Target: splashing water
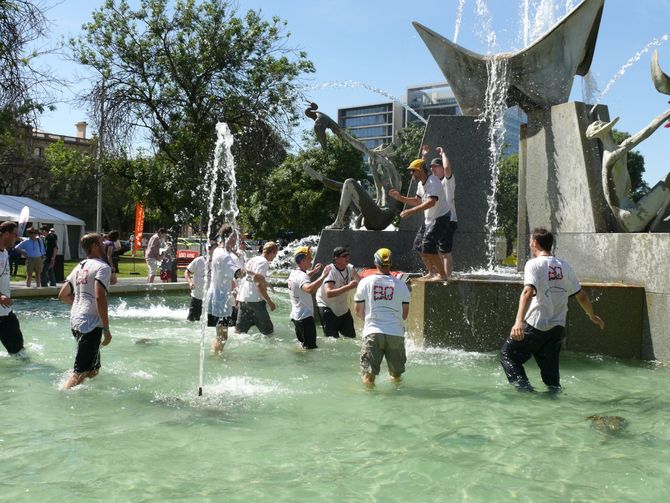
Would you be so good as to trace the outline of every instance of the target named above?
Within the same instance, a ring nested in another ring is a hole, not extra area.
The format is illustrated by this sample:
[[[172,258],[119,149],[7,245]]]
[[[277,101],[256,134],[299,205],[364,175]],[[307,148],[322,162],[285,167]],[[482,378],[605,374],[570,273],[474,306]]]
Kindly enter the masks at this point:
[[[459,4],[457,9],[455,26],[453,39],[454,43],[457,43],[461,25],[463,12],[465,4],[465,0],[459,0]]]
[[[412,108],[403,102],[398,98],[381,89],[362,82],[351,80],[344,81],[331,81],[312,86],[307,87],[306,90],[319,90],[329,88],[359,88],[366,89],[389,99],[395,103],[400,105],[420,120],[423,124],[427,124],[427,120]]]
[[[277,272],[288,272],[296,265],[293,259],[294,251],[299,247],[304,246],[308,246],[311,248],[315,248],[318,244],[320,236],[318,235],[311,235],[291,242],[281,249],[270,265],[270,270]]]
[[[662,36],[654,39],[627,61],[607,84],[602,92],[598,96],[594,102],[594,106],[590,113],[592,113],[596,105],[600,103],[602,99],[617,81],[624,75],[628,68],[629,68],[639,61],[644,54],[648,52],[653,47],[661,45],[670,39],[670,35],[666,34]]]
[[[486,44],[488,51],[488,55],[497,45],[497,39],[496,34],[492,27],[492,17],[485,1],[483,0],[476,0],[476,13],[480,21],[481,26],[481,30],[477,32],[478,37]]]
[[[234,158],[232,154],[233,136],[227,124],[222,121],[216,124],[217,138],[213,160],[209,168],[209,177],[210,181],[208,207],[208,213],[209,217],[207,234],[208,238],[213,234],[213,225],[215,220],[214,205],[216,189],[220,174],[223,174],[221,194],[221,207],[219,213],[223,215],[224,221],[232,227],[235,235],[239,235],[237,220],[239,213],[237,202],[237,188]],[[206,298],[203,304],[203,313],[199,324],[201,335],[200,341],[199,390],[198,395],[202,394],[204,375],[205,338],[207,323],[209,303]],[[209,289],[211,270],[211,263],[208,259],[206,263],[205,286],[206,293]]]
[[[488,123],[489,127],[488,137],[489,145],[490,192],[487,196],[488,207],[485,227],[487,232],[486,241],[487,248],[488,268],[493,269],[495,262],[496,233],[498,229],[497,199],[496,199],[499,174],[499,163],[503,148],[505,131],[504,114],[507,107],[507,91],[509,84],[509,72],[507,59],[495,56],[487,61],[488,80],[485,101],[485,109],[477,120]]]

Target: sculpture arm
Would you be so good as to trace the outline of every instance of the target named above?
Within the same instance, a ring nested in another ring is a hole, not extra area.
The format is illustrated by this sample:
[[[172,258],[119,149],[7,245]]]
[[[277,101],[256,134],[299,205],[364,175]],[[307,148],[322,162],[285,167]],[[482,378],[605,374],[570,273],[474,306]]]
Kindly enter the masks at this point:
[[[326,177],[322,174],[316,171],[307,163],[303,163],[303,169],[307,175],[316,180],[321,182],[326,187],[332,190],[341,191],[343,183],[332,180]]]
[[[670,109],[669,109],[654,119],[643,129],[634,135],[623,141],[620,146],[627,151],[630,151],[652,134],[670,118]]]

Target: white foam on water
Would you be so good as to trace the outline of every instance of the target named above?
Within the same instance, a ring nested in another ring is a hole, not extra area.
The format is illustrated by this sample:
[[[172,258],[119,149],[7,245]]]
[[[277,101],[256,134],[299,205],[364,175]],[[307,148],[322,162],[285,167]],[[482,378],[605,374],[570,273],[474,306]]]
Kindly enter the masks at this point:
[[[113,307],[109,310],[109,314],[113,321],[114,318],[129,319],[147,319],[170,320],[185,320],[188,313],[188,308],[177,308],[173,306],[169,306],[162,304],[152,304],[147,308],[133,307],[129,307],[126,301],[122,300],[117,306]]]

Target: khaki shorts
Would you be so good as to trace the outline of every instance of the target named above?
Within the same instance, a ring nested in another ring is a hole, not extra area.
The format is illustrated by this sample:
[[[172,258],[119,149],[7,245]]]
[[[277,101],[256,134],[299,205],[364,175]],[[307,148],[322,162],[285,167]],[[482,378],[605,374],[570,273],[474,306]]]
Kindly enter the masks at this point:
[[[403,336],[395,336],[378,333],[363,336],[363,341],[360,359],[360,368],[363,373],[370,373],[376,375],[380,374],[380,366],[383,358],[385,357],[390,374],[397,376],[405,372],[406,355],[405,348],[405,340]]]
[[[37,274],[41,274],[43,267],[43,257],[29,257],[24,260],[26,260],[26,268],[28,275],[34,272]]]
[[[146,258],[146,262],[148,267],[148,274],[151,276],[155,276],[158,274],[159,264],[157,259],[150,258]]]

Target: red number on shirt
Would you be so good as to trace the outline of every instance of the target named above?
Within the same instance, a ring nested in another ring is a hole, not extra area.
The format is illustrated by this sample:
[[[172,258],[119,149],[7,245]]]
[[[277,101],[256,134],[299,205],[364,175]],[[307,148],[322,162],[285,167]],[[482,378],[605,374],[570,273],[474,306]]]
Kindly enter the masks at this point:
[[[387,300],[389,301],[393,299],[394,295],[394,286],[387,286],[385,287],[380,285],[376,285],[373,289],[373,300],[377,301],[378,300]]]

